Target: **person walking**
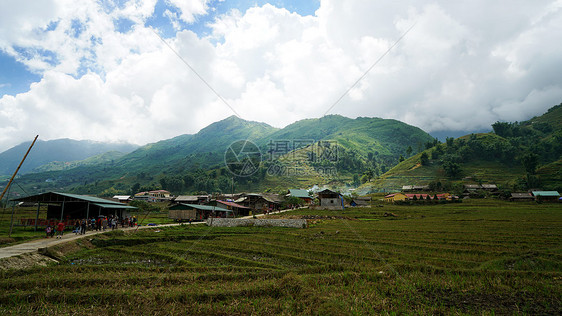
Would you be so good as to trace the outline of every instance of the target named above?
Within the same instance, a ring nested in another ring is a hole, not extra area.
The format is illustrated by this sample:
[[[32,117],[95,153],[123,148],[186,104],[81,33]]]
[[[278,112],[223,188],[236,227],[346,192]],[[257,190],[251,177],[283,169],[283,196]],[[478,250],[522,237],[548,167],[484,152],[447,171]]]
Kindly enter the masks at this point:
[[[65,223],[61,221],[57,225],[56,231],[57,229],[57,239],[62,239],[63,234],[65,227]]]
[[[83,219],[81,222],[81,229],[80,234],[82,235],[86,233],[87,227],[87,219]]]
[[[108,227],[108,220],[105,216],[102,220],[102,224],[101,222],[103,230],[103,231],[107,231],[106,230]]]
[[[81,226],[80,221],[78,218],[75,222],[74,231],[75,235],[76,235],[80,234]]]
[[[52,227],[49,225],[48,225],[45,230],[46,232],[46,236],[47,238],[51,237],[51,235]]]

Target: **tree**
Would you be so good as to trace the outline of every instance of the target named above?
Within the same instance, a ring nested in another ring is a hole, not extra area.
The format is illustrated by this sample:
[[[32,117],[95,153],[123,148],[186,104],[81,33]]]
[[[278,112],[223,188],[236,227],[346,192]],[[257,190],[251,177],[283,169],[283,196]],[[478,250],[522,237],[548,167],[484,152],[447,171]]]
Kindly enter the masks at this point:
[[[539,158],[537,154],[530,152],[525,153],[520,159],[526,171],[530,174],[535,174],[538,163],[538,158]]]
[[[509,137],[513,136],[513,127],[511,123],[505,122],[499,122],[499,121],[491,125],[493,129],[495,134],[502,137]]]
[[[364,174],[361,178],[360,181],[361,179],[361,183],[363,183],[363,184],[369,181],[369,179],[368,175]]]
[[[461,174],[462,170],[459,164],[453,161],[448,160],[443,163],[443,167],[447,176],[451,178],[456,178]]]
[[[360,185],[360,179],[358,174],[354,174],[353,177],[353,185],[357,186]]]
[[[406,159],[401,155],[400,155],[399,160],[399,162],[402,162]]]
[[[294,206],[300,206],[304,205],[304,200],[301,200],[303,199],[297,197],[291,196],[292,197],[288,197],[283,201],[282,205],[284,208],[288,208]]]
[[[412,147],[410,146],[408,146],[406,150],[406,153],[407,157],[410,157],[413,151]]]
[[[375,177],[375,170],[371,167],[370,167],[364,172],[364,176],[365,174],[368,178],[368,181],[372,180],[371,179]]]
[[[131,187],[130,191],[130,195],[133,195],[139,192],[141,186],[140,183],[136,182],[138,183],[136,183]]]
[[[144,213],[149,212],[157,212],[161,211],[161,208],[155,204],[144,201],[138,200],[134,200],[129,203],[130,207],[131,206],[137,207],[140,211]]]
[[[423,165],[428,165],[429,161],[429,158],[427,153],[425,152],[423,152],[420,157],[420,163]]]
[[[442,183],[440,181],[436,180],[429,182],[429,189],[432,191],[440,191],[442,188]]]

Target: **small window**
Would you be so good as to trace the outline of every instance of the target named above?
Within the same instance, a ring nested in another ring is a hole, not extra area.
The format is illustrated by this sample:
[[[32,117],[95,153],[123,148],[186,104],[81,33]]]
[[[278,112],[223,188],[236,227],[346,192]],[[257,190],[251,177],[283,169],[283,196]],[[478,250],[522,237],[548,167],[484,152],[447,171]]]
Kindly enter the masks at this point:
[[[333,204],[334,202],[334,200],[330,200],[330,203]]]

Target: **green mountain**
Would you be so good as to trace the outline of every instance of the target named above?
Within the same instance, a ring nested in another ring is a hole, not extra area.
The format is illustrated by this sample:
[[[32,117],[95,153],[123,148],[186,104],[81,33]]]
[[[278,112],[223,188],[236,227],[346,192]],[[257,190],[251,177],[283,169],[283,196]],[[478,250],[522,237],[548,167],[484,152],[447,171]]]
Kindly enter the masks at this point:
[[[347,149],[354,150],[365,156],[370,152],[378,155],[392,157],[397,160],[400,155],[405,153],[407,146],[418,147],[434,140],[430,135],[418,128],[396,120],[388,119],[360,117],[356,119],[352,119],[337,115],[331,115],[316,119],[307,119],[296,122],[270,135],[274,139],[282,139],[295,140],[299,139],[328,140],[333,140],[337,141],[339,145]]]
[[[212,124],[193,135],[183,135],[144,146],[117,159],[101,161],[97,164],[77,164],[74,168],[63,170],[44,169],[49,171],[25,175],[17,181],[31,191],[42,191],[54,188],[79,193],[102,194],[107,195],[130,192],[141,189],[166,188],[176,193],[230,191],[234,181],[238,189],[254,190],[332,181],[351,181],[365,170],[374,169],[381,172],[397,163],[400,156],[406,154],[408,147],[421,148],[424,144],[436,142],[431,136],[420,129],[395,120],[388,120],[377,118],[362,118],[352,119],[336,115],[331,115],[321,118],[298,121],[282,129],[272,127],[264,123],[247,121],[234,116]],[[225,163],[225,153],[229,146],[239,140],[250,140],[258,146],[262,154],[260,169],[250,176],[239,177],[230,173]],[[333,147],[335,155],[330,158],[325,158],[326,147],[322,151],[310,150],[302,156],[304,160],[297,162],[307,170],[305,175],[278,174],[270,172],[281,157],[271,160],[272,152],[282,157],[305,150],[295,144],[315,145],[327,140]],[[320,172],[328,164],[335,168],[338,174],[327,177]]]
[[[494,132],[468,135],[456,139],[448,138],[446,143],[435,145],[405,160],[374,181],[364,184],[365,189],[377,191],[389,191],[398,190],[405,185],[423,185],[438,186],[445,184],[449,187],[463,183],[495,183],[509,190],[525,190],[531,188],[540,188],[558,190],[562,190],[562,176],[561,172],[562,158],[562,104],[550,108],[544,115],[522,122],[497,122],[492,125]]]
[[[31,171],[35,173],[52,171],[69,170],[81,166],[89,166],[110,163],[122,157],[127,154],[117,151],[111,151],[104,153],[87,158],[82,160],[67,162],[56,161],[45,164],[35,168]]]
[[[80,141],[68,139],[60,139],[47,141],[43,141],[39,139],[35,144],[18,173],[25,174],[40,166],[54,162],[59,162],[63,163],[81,160],[111,151],[115,151],[129,153],[139,146],[126,143],[109,143],[90,141]],[[0,153],[0,175],[12,175],[32,142],[25,142],[12,148]]]
[[[231,143],[243,139],[256,140],[271,134],[278,129],[263,123],[242,120],[234,115],[223,120],[211,124],[193,135],[183,135],[143,146],[115,162],[110,173],[122,173],[141,172],[154,174],[164,171],[170,171],[175,168],[184,169],[196,166],[206,168],[223,162],[223,153]]]

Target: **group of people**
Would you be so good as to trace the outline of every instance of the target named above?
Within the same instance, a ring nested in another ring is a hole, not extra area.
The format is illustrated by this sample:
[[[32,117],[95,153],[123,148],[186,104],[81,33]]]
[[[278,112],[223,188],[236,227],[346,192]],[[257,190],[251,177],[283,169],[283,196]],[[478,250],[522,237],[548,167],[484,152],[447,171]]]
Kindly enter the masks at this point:
[[[121,219],[113,215],[107,216],[101,216],[96,219],[91,217],[90,222],[90,229],[98,231],[104,231],[109,229],[112,230],[117,229],[119,224],[120,224],[122,228],[136,226],[137,222],[136,216],[121,218]]]
[[[120,219],[116,216],[111,215],[107,216],[99,216],[97,219],[93,217],[86,219],[79,219],[75,221],[73,233],[77,235],[85,234],[88,229],[92,230],[100,231],[113,230],[117,229],[119,224],[120,224],[122,228],[129,227],[133,227],[137,225],[137,220],[136,216],[122,218]],[[56,232],[57,239],[62,238],[66,225],[62,221],[53,226],[48,225],[45,230],[47,238],[53,238]]]
[[[63,235],[65,227],[65,223],[64,222],[60,222],[56,225],[52,226],[48,225],[45,230],[47,235],[47,238],[51,238],[55,236],[55,231],[56,233],[56,237],[57,239],[61,239]]]

